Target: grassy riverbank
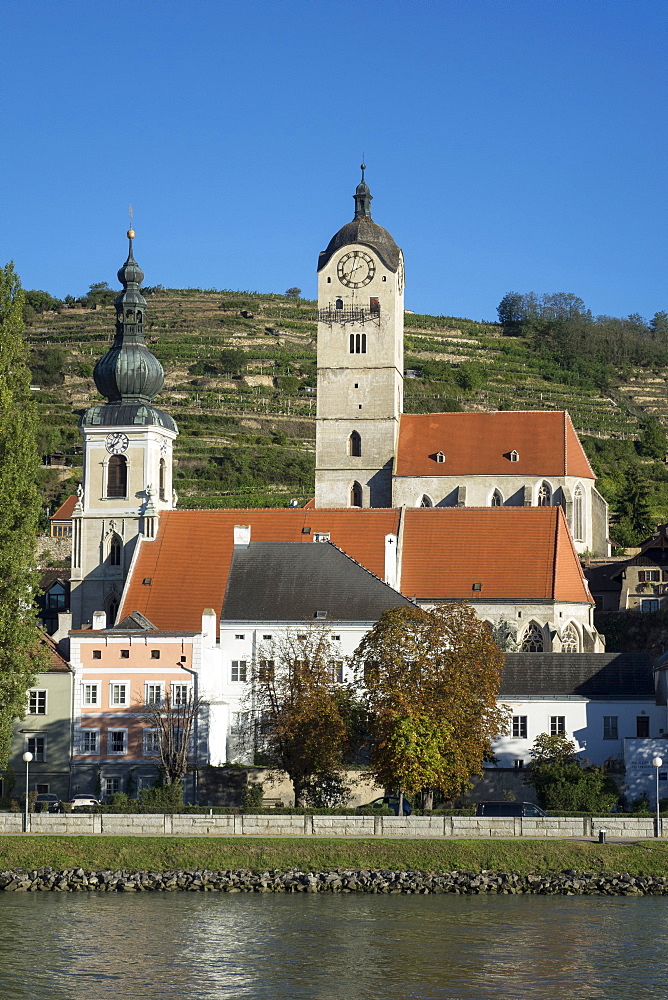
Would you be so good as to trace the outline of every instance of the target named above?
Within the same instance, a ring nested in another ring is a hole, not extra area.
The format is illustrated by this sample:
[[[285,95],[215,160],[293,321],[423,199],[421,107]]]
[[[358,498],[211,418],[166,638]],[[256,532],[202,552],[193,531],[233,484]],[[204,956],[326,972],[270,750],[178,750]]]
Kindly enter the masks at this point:
[[[0,838],[0,869],[52,867],[59,870],[76,867],[99,870],[124,868],[129,870],[212,869],[286,870],[295,867],[308,871],[318,871],[330,868],[371,868],[420,871],[483,870],[546,874],[573,869],[595,873],[610,871],[652,875],[668,875],[668,843],[650,840],[606,845],[584,842],[458,840],[454,841],[384,840],[327,840],[208,838],[162,838],[11,836]]]

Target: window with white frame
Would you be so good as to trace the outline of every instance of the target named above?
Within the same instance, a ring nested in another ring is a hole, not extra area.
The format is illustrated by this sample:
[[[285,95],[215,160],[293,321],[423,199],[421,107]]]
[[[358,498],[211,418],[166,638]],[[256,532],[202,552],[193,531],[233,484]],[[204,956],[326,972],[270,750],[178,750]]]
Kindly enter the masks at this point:
[[[231,660],[231,682],[245,682],[247,679],[247,660]]]
[[[32,754],[35,762],[46,762],[46,745],[47,741],[46,736],[40,735],[26,737],[26,750]]]
[[[330,660],[330,668],[332,672],[332,680],[336,683],[343,683],[344,677],[344,660]]]
[[[661,574],[659,570],[640,570],[638,573],[638,582],[642,583],[645,582],[659,582],[661,578]]]
[[[565,716],[550,716],[550,736],[565,734],[566,731]]]
[[[79,731],[79,752],[82,754],[99,754],[99,730],[86,728]]]
[[[231,716],[231,730],[234,732],[242,732],[246,730],[248,726],[250,718],[250,712],[233,712]]]
[[[104,794],[105,798],[109,798],[113,795],[119,793],[121,789],[121,781],[119,776],[108,776],[104,778]]]
[[[82,691],[83,705],[86,707],[98,707],[100,702],[99,686],[99,682],[95,681],[84,682],[82,686]]]
[[[145,704],[152,706],[161,706],[163,699],[163,687],[161,683],[145,683]]]
[[[128,702],[128,696],[129,684],[126,682],[112,682],[110,684],[110,707],[127,706]]]
[[[528,717],[524,715],[514,715],[512,718],[512,734],[513,738],[519,738],[526,739],[528,731],[528,724],[527,726]]]
[[[29,692],[28,713],[34,715],[45,715],[47,710],[46,708],[47,702],[47,691],[43,689],[34,689]]]
[[[143,739],[143,756],[157,756],[160,752],[160,734],[158,729],[145,728],[142,735]]]
[[[128,734],[126,729],[109,729],[107,736],[107,750],[109,754],[127,754],[127,738]]]
[[[171,690],[172,707],[183,706],[189,703],[190,697],[190,685],[186,684],[173,683]]]
[[[608,740],[618,740],[618,716],[603,716],[603,739]]]

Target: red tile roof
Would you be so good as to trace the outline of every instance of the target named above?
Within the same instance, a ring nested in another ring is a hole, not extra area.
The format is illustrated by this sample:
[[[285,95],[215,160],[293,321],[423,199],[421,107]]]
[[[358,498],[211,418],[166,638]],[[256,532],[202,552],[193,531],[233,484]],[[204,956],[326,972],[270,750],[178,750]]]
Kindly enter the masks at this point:
[[[70,495],[50,518],[50,521],[56,521],[71,520],[74,508],[78,499],[76,495]]]
[[[156,541],[141,543],[137,560],[117,620],[138,609],[160,629],[200,629],[202,610],[211,606],[219,614],[222,607],[233,548],[234,525],[251,525],[251,541],[294,542],[313,542],[314,532],[329,532],[332,542],[379,577],[384,578],[385,534],[398,532],[399,512],[391,509],[341,510],[292,508],[271,510],[265,509],[200,511],[174,511],[161,514]],[[151,584],[143,584],[143,579],[151,579]]]
[[[574,602],[592,602],[561,507],[502,508],[406,508],[403,534],[401,590],[405,596],[421,600],[464,599],[471,601],[502,600],[513,601],[550,600]],[[481,590],[473,590],[474,584],[481,584]]]
[[[332,542],[380,578],[384,578],[385,534],[397,534],[403,516],[402,594],[423,600],[462,599],[592,601],[560,507],[544,508],[434,508],[338,510],[316,509],[173,511],[161,514],[157,539],[141,543],[118,618],[138,610],[160,629],[200,629],[202,610],[210,607],[221,613],[233,549],[234,525],[251,525],[251,541],[313,543],[314,532],[329,532]],[[472,591],[473,583],[482,583],[482,591]]]
[[[70,667],[66,660],[61,656],[52,637],[46,633],[42,633],[39,640],[40,644],[45,647],[47,664],[46,670],[50,672],[70,672]]]
[[[555,411],[499,411],[486,413],[402,414],[395,474],[399,476],[445,476],[490,475],[575,476],[594,479],[594,475],[567,412]],[[444,453],[446,462],[438,463],[433,456],[440,451]],[[511,462],[509,456],[515,450],[519,455],[518,462]]]

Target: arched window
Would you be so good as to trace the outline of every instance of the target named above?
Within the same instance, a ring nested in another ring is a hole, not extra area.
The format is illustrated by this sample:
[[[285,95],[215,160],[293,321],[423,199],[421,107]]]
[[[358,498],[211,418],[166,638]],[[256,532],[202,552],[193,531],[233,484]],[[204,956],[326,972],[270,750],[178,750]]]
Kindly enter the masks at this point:
[[[110,566],[121,566],[122,542],[118,535],[114,534],[112,537],[109,548],[109,562]]]
[[[575,488],[573,496],[573,530],[575,539],[580,541],[584,539],[584,496],[582,486],[578,483]]]
[[[343,299],[340,297],[338,297],[335,302],[335,309],[338,310],[342,310],[344,306]]]
[[[578,635],[573,625],[569,624],[563,631],[562,636],[562,652],[567,653],[579,653],[579,640]]]
[[[127,494],[127,457],[119,455],[114,455],[109,459],[107,474],[107,498],[125,498]]]
[[[138,310],[137,315],[137,323],[142,323],[143,319],[143,315],[141,310]]]
[[[358,482],[354,482],[351,488],[350,495],[350,503],[351,507],[362,507],[363,501],[362,487]]]
[[[419,505],[422,508],[429,508],[433,507],[433,503],[430,497],[427,494],[423,495]]]
[[[166,500],[166,462],[161,457],[159,467],[159,498],[162,502]]]
[[[544,640],[542,628],[535,622],[530,622],[524,634],[521,646],[521,652],[544,652]]]
[[[115,624],[119,607],[119,602],[117,597],[114,595],[107,601],[106,610],[106,627],[111,628]]]
[[[537,498],[537,505],[540,507],[551,505],[551,488],[547,482],[543,482],[539,488]]]
[[[348,456],[361,457],[362,453],[361,446],[361,436],[357,431],[353,431],[348,438]]]
[[[495,507],[499,507],[503,506],[503,498],[499,490],[495,489],[492,495],[490,502],[490,506]]]

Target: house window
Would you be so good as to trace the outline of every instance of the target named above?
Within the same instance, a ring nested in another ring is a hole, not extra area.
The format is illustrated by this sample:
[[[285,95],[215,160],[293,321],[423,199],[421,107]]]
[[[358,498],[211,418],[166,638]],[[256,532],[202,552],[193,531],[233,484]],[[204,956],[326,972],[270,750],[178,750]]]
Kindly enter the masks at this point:
[[[646,613],[656,612],[659,608],[659,599],[642,599],[641,602],[641,612]]]
[[[512,450],[514,451],[511,451],[509,457],[511,462],[518,462],[520,457],[518,452],[516,450]]]
[[[527,627],[522,641],[521,652],[544,652],[544,646],[543,629],[535,622],[531,622]]]
[[[349,338],[350,350],[349,352],[352,354],[367,353],[367,336],[365,333],[359,334],[360,333],[355,334],[351,333]]]
[[[550,716],[550,736],[565,734],[566,730],[565,723],[565,716]]]
[[[128,685],[123,682],[112,682],[110,685],[110,706],[126,706],[128,702],[127,695]]]
[[[118,535],[114,535],[111,540],[109,554],[109,562],[111,566],[121,566],[121,559],[122,545],[121,540]]]
[[[584,521],[583,510],[584,502],[583,489],[579,483],[575,488],[573,498],[573,524],[574,536],[576,540],[584,540]]]
[[[154,659],[160,659],[160,650],[151,650],[151,658]]]
[[[109,777],[105,777],[104,782],[104,792],[105,798],[109,798],[115,794],[119,793],[121,785],[120,782],[120,777],[116,776]]]
[[[263,634],[262,639],[263,637],[263,641],[271,641],[273,637],[272,636],[271,634]]]
[[[231,664],[231,682],[246,682],[247,678],[247,661],[243,660],[233,660]]]
[[[107,604],[106,627],[111,628],[115,623],[119,607],[119,602],[117,597],[113,596],[109,600]]]
[[[272,659],[260,659],[259,664],[258,678],[261,683],[271,682],[274,678],[275,661]]]
[[[99,730],[95,729],[81,729],[79,741],[80,749],[80,753],[85,754],[99,754]]]
[[[358,482],[354,482],[350,491],[350,507],[362,507],[363,502],[362,487]]]
[[[35,762],[46,762],[46,736],[33,736],[26,739],[26,750],[32,754]]]
[[[441,464],[445,462],[446,457],[444,453],[442,451],[438,451],[440,452],[437,452],[435,458],[437,463]]]
[[[66,606],[66,591],[62,584],[55,583],[46,594],[46,607],[52,610],[64,610]]]
[[[32,715],[46,715],[46,702],[47,694],[46,690],[31,690],[29,693],[28,713]]]
[[[156,729],[145,728],[142,733],[143,747],[143,756],[155,756],[160,754],[160,735],[158,730]]]
[[[101,650],[93,650],[92,653],[92,659],[101,659]]]
[[[235,634],[235,640],[245,640],[245,634]]]
[[[661,575],[659,570],[640,570],[638,573],[638,583],[647,582],[660,582]]]
[[[361,457],[362,453],[361,446],[361,436],[357,431],[353,431],[348,438],[348,456]]]
[[[650,734],[649,717],[645,716],[638,716],[636,719],[636,738],[648,738]]]
[[[539,488],[537,498],[537,503],[538,507],[551,506],[551,489],[548,483],[543,482]]]
[[[109,730],[107,738],[108,739],[107,748],[109,754],[125,754],[127,751],[127,730],[123,729],[116,730]]]
[[[50,790],[50,785],[47,783],[36,783],[35,790],[37,794],[48,794]]]
[[[127,460],[126,456],[114,455],[109,459],[107,474],[107,498],[125,498],[127,494]]]
[[[332,673],[332,680],[336,683],[343,683],[344,676],[343,675],[343,667],[344,665],[343,660],[330,660],[330,666]]]
[[[120,657],[122,658],[129,659],[130,653],[129,649],[121,649],[120,652]]]
[[[524,769],[524,759],[514,759],[513,763],[514,769],[519,770]]]
[[[342,310],[344,307],[343,299],[341,297],[337,297],[335,301],[335,309],[338,310]]]
[[[172,693],[171,698],[173,707],[181,707],[187,705],[190,700],[190,686],[186,684],[172,684]]]
[[[513,738],[517,738],[526,739],[528,730],[527,723],[527,716],[512,716],[512,734]]]
[[[562,652],[567,653],[575,653],[579,652],[579,640],[578,635],[574,627],[570,624],[563,630],[562,637]]]
[[[165,460],[161,457],[159,465],[159,499],[164,502],[166,498],[166,465]]]
[[[501,507],[503,504],[503,499],[501,494],[499,490],[494,490],[490,502],[490,506],[495,507]]]
[[[152,706],[161,706],[163,698],[162,684],[158,683],[147,683],[145,686],[145,704]]]
[[[618,716],[603,716],[603,739],[608,740],[618,740]]]
[[[422,508],[429,508],[433,507],[433,503],[429,497],[425,494],[423,495],[419,505]]]
[[[89,682],[83,684],[83,705],[89,707],[99,706],[99,686],[98,682]]]

